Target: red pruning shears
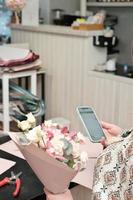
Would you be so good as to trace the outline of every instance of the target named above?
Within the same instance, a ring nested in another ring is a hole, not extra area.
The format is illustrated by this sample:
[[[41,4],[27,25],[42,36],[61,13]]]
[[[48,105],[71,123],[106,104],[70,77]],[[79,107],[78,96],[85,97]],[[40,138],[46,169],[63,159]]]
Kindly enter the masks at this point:
[[[11,173],[11,177],[6,177],[2,180],[0,182],[0,187],[4,186],[8,184],[12,184],[16,186],[15,191],[13,193],[13,197],[16,197],[19,193],[21,185],[21,181],[19,177],[22,173],[22,172],[17,173],[19,174],[14,174],[13,170]]]

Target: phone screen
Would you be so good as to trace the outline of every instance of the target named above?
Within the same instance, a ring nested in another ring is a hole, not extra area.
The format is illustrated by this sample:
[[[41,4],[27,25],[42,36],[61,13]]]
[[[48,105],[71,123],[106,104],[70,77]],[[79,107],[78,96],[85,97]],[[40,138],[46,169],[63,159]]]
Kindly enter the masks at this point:
[[[95,114],[91,108],[85,107],[87,108],[80,108],[78,109],[81,116],[82,122],[83,120],[84,125],[87,130],[88,133],[89,131],[88,135],[89,134],[93,142],[94,141],[98,141],[103,137],[105,137],[104,133],[95,115]]]

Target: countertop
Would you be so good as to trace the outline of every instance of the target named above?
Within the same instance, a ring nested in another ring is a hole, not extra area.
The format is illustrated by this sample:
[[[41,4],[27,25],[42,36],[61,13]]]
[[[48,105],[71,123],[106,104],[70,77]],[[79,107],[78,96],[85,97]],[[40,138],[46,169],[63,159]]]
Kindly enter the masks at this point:
[[[97,71],[93,70],[95,71],[90,71],[89,70],[88,75],[92,77],[93,76],[99,78],[107,79],[110,80],[114,80],[120,82],[129,84],[133,84],[133,78],[125,77],[126,76],[117,75],[112,73],[100,71]]]
[[[20,30],[33,32],[48,33],[54,34],[65,35],[80,37],[88,37],[100,35],[103,35],[103,30],[93,31],[95,30],[89,31],[75,30],[70,27],[64,26],[51,25],[47,25],[31,26],[26,26],[19,24],[21,25],[12,24],[11,26],[12,30]]]

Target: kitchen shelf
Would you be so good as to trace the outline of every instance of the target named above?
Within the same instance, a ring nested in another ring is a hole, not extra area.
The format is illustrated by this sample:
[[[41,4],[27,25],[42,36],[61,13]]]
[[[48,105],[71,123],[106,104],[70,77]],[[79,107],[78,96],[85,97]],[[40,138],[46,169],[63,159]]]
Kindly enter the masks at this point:
[[[87,2],[86,5],[88,7],[133,7],[133,2]]]
[[[122,8],[122,7],[124,8],[128,7],[128,8],[132,7],[131,8],[133,7],[133,2],[96,2],[96,0],[94,1],[88,0],[90,1],[86,0],[80,0],[80,8],[81,16],[85,16],[87,15],[87,11],[89,7],[107,7],[105,8],[109,7],[113,7]]]

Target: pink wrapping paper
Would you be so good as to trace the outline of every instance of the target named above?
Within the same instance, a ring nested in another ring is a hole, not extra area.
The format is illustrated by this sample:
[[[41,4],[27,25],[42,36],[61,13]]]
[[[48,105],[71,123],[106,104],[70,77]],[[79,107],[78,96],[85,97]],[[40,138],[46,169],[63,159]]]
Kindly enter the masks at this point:
[[[41,149],[32,144],[28,145],[20,145],[17,141],[16,137],[17,133],[9,133],[9,134],[12,139],[17,145],[20,150],[26,159],[28,163],[35,173],[40,180],[46,188],[49,191],[55,194],[65,192],[69,185],[69,184],[73,178],[74,178],[77,173],[77,172],[61,162],[58,161],[52,157],[51,157]]]
[[[59,193],[63,193],[68,188],[69,184],[74,177],[74,176],[78,173],[64,164],[58,161],[51,157],[41,149],[32,144],[29,145],[24,147],[20,146],[19,147],[24,156],[31,167],[37,176],[46,188],[51,192],[56,194]]]
[[[23,154],[29,164],[37,176],[46,188],[49,191],[55,194],[61,193],[65,192],[69,185],[71,181],[72,181],[79,184],[89,188],[92,188],[93,176],[94,167],[96,158],[102,151],[102,146],[103,145],[91,143],[87,138],[85,145],[81,145],[82,147],[81,149],[86,151],[88,152],[88,156],[90,159],[88,160],[86,169],[78,173],[66,165],[56,160],[52,157],[51,157],[41,149],[32,144],[23,146],[19,144],[16,138],[17,133],[12,133],[10,132],[9,134],[12,139],[18,146],[20,150]]]

